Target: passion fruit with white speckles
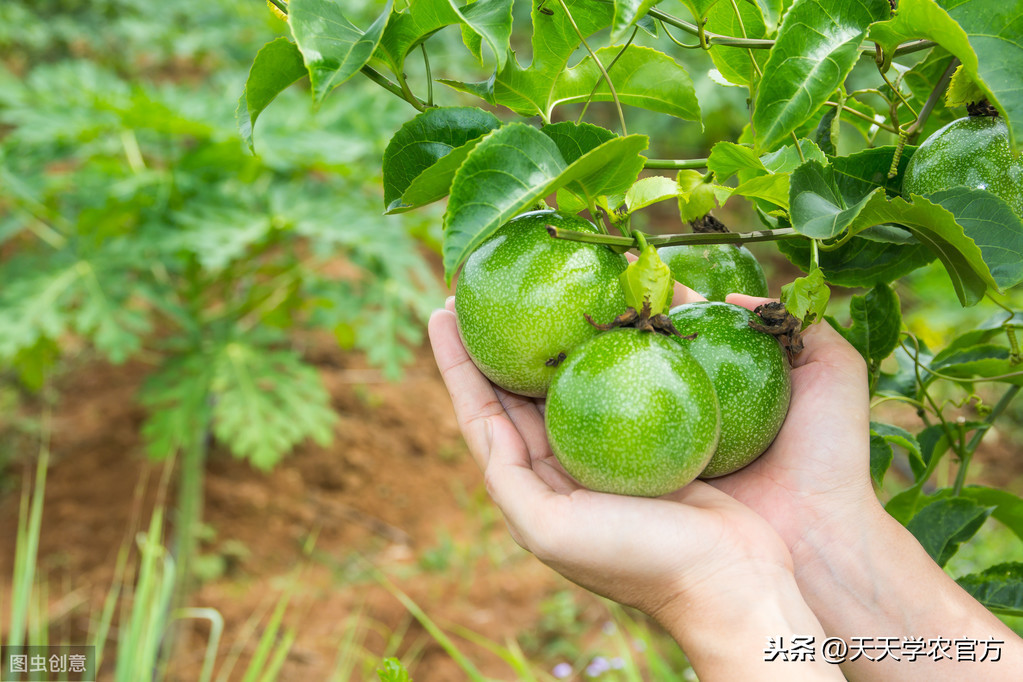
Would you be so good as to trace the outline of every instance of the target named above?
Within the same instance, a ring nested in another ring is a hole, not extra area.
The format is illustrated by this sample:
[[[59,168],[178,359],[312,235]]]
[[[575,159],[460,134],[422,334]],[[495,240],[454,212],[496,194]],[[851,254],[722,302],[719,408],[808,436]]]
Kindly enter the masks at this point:
[[[697,302],[674,307],[668,315],[682,337],[674,338],[705,370],[714,386],[721,410],[721,438],[715,454],[701,474],[700,478],[711,478],[731,473],[748,465],[764,452],[775,438],[785,419],[791,394],[791,382],[786,354],[774,337],[750,327],[750,321],[758,321],[756,315],[745,308],[724,302]]]
[[[551,238],[546,227],[551,225],[577,231],[597,232],[596,228],[583,218],[548,210],[526,213],[505,224],[471,254],[461,270],[456,287],[455,309],[461,340],[474,363],[493,383],[515,393],[536,397],[544,396],[557,367],[575,347],[599,333],[585,318],[586,313],[599,323],[608,323],[626,308],[619,276],[628,267],[625,257],[603,246]]]
[[[677,245],[658,248],[659,257],[670,267],[674,279],[711,301],[723,301],[728,293],[740,293],[761,297],[768,295],[768,288],[764,272],[756,258],[745,246],[730,244],[709,244],[705,245]]]
[[[685,486],[702,472],[717,447],[720,430],[720,412],[711,379],[692,356],[665,335],[631,328],[619,328],[600,334],[574,350],[556,373],[547,396],[545,418],[550,448],[567,472],[585,487],[597,491],[654,498]]]
[[[911,194],[926,195],[959,186],[984,189],[1006,201],[1019,216],[1023,217],[1023,162],[1012,153],[1009,142],[1009,131],[1001,117],[985,116],[970,116],[955,120],[934,133],[921,144],[908,163],[903,179],[902,192],[907,199]]]

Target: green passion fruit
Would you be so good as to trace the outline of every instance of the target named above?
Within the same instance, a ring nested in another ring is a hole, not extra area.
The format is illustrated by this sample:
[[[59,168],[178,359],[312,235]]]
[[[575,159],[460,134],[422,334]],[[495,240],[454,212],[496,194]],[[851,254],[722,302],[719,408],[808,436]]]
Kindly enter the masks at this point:
[[[666,246],[658,249],[659,256],[670,268],[674,279],[712,301],[723,301],[728,293],[739,293],[762,297],[768,295],[768,287],[762,267],[747,247],[730,244],[709,244],[705,245],[686,245]]]
[[[970,116],[955,120],[935,132],[919,146],[908,163],[903,179],[902,192],[908,198],[910,194],[925,195],[959,186],[986,190],[1006,201],[1019,216],[1023,217],[1023,162],[1014,156],[1010,148],[1008,127],[1000,117],[982,116]]]
[[[780,429],[787,413],[791,392],[789,367],[785,352],[773,336],[751,328],[749,322],[758,320],[757,316],[745,308],[722,302],[700,302],[677,306],[669,312],[670,319],[683,337],[696,334],[690,339],[676,337],[674,341],[691,354],[708,375],[715,389],[721,411],[721,437],[716,451],[701,475],[703,479],[727,474],[746,466],[766,450]]]
[[[608,323],[626,308],[619,277],[628,265],[625,257],[603,246],[551,238],[547,230],[548,224],[576,231],[598,231],[591,223],[582,218],[553,211],[537,211],[521,215],[505,224],[470,255],[461,271],[456,286],[455,309],[461,340],[474,363],[493,383],[515,393],[536,397],[544,396],[557,367],[575,347],[599,333],[583,316],[588,313],[596,323]]]
[[[622,328],[604,332],[576,348],[556,372],[547,396],[545,418],[550,447],[566,471],[582,485],[595,491],[653,497],[681,488],[697,477],[704,469],[717,447],[720,429],[719,407],[712,382],[695,358],[666,336],[636,329]]]

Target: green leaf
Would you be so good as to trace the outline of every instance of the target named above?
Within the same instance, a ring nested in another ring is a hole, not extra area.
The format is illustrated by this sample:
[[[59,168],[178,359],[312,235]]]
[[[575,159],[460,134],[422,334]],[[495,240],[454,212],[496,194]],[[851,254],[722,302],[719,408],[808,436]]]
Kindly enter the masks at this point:
[[[704,175],[694,170],[683,170],[678,173],[676,180],[679,212],[681,221],[685,223],[701,218],[717,206],[713,185],[704,181]]]
[[[305,364],[297,354],[289,350],[271,350],[236,341],[220,347],[213,361],[213,375],[210,387],[216,398],[213,410],[213,430],[217,438],[231,449],[236,457],[248,459],[255,468],[269,470],[296,445],[309,437],[324,447],[331,441],[337,416],[330,405],[330,397],[315,369]]]
[[[950,80],[945,96],[945,107],[964,107],[972,103],[986,99],[986,93],[970,79],[963,70],[963,65],[959,64],[956,68]]]
[[[845,287],[872,287],[878,283],[890,283],[931,262],[936,256],[929,248],[921,244],[911,245],[877,242],[857,236],[836,249],[819,252],[819,263],[829,283]],[[810,268],[810,245],[802,240],[787,240],[775,243],[779,251],[804,272]]]
[[[239,101],[236,116],[240,132],[250,150],[254,152],[253,130],[257,117],[276,97],[282,91],[307,74],[301,53],[296,45],[283,36],[264,45],[257,54],[250,69],[244,91]]]
[[[1019,28],[1023,15],[1023,8],[1018,4],[999,0],[901,0],[894,19],[870,26],[869,37],[890,52],[900,43],[915,39],[930,39],[960,59],[965,73],[1006,117],[1015,149],[1015,131],[1023,125],[1023,88],[1019,76],[1019,64],[1023,62],[1023,32]]]
[[[838,186],[833,169],[810,160],[794,172],[791,179],[790,206],[793,227],[802,234],[819,239],[832,238],[847,230],[851,236],[876,225],[893,224],[905,227],[919,242],[932,250],[941,260],[949,274],[960,302],[965,306],[974,304],[980,300],[989,286],[993,288],[997,286],[978,246],[957,223],[952,213],[925,198],[915,196],[912,204],[897,196],[888,201],[880,187],[855,203],[847,202]]]
[[[766,154],[760,157],[764,166],[770,173],[789,173],[808,161],[815,161],[825,166],[830,162],[813,140],[805,138],[798,139],[799,151],[794,144],[788,144],[772,152]]]
[[[749,171],[759,175],[768,172],[759,156],[751,147],[724,141],[715,144],[712,148],[708,160],[708,169],[714,173],[718,182],[725,182],[740,171]]]
[[[883,483],[884,476],[890,466],[894,456],[892,447],[886,439],[872,431],[870,435],[870,467],[871,477],[876,487],[880,487]]]
[[[624,203],[628,214],[656,203],[677,197],[679,192],[679,187],[677,181],[671,178],[663,176],[649,176],[636,181],[625,194]]]
[[[933,501],[916,513],[906,526],[913,534],[932,558],[942,567],[958,550],[960,544],[971,538],[993,511],[993,507],[986,507],[964,497],[949,497]]]
[[[648,11],[652,7],[662,0],[614,0],[614,16],[612,24],[611,41],[617,42],[625,38],[626,34]]]
[[[405,74],[404,64],[409,52],[445,26],[463,23],[463,19],[448,0],[412,0],[405,11],[392,15],[381,36],[374,57],[384,62],[395,75]],[[472,11],[472,7],[482,4],[487,0],[478,1],[463,8],[461,14]],[[471,29],[476,35],[480,35],[475,29]]]
[[[866,294],[853,296],[850,301],[851,327],[837,327],[838,331],[855,347],[869,364],[877,365],[884,359],[898,346],[901,326],[901,310],[898,297],[894,290],[885,284],[878,284]]]
[[[606,69],[621,103],[686,120],[700,121],[700,110],[693,83],[685,68],[663,52],[631,44],[611,66],[622,48],[608,47],[595,50],[596,57]],[[546,110],[536,112],[549,118],[556,105],[591,101],[604,102],[613,100],[612,93],[592,57],[587,56],[576,66],[561,73],[547,95]]]
[[[920,445],[915,436],[906,430],[895,425],[879,422],[872,421],[870,424],[871,433],[882,438],[890,445],[897,445],[905,449],[910,462],[916,462],[923,466],[921,455]]]
[[[393,0],[388,0],[383,11],[370,27],[364,32],[359,29],[345,17],[339,0],[292,0],[289,4],[289,24],[310,76],[314,102],[320,103],[331,90],[344,82],[360,71],[367,63],[375,51],[390,17]]]
[[[1004,615],[1023,616],[1023,562],[1009,562],[993,566],[983,571],[958,578],[957,581],[962,588],[991,611]]]
[[[649,315],[654,316],[665,313],[670,307],[674,291],[674,281],[669,266],[663,262],[654,246],[647,246],[641,252],[638,259],[632,262],[619,276],[625,295],[626,305],[640,312],[646,304],[650,306]]]
[[[723,0],[710,7],[707,16],[706,30],[724,35],[742,37],[752,39],[767,38],[768,32],[760,7],[748,1],[737,2],[738,17],[730,1]],[[715,45],[711,45],[709,53],[715,66],[727,81],[736,85],[747,86],[759,79],[758,72],[763,74],[769,55],[767,50]]]
[[[579,195],[593,196],[622,192],[632,185],[643,166],[644,158],[639,154],[649,143],[645,136],[616,137],[588,152],[571,164],[566,163],[556,143],[536,128],[520,123],[512,123],[488,134],[469,154],[455,175],[445,218],[444,259],[446,277],[449,282],[465,258],[484,240],[511,218],[557,189],[566,188]]]
[[[785,210],[789,210],[790,184],[790,173],[776,173],[753,178],[741,183],[731,191],[731,195],[765,200]]]
[[[615,133],[605,128],[587,123],[577,123],[566,121],[558,123],[545,125],[540,130],[554,141],[566,163],[573,163],[582,156],[604,143],[618,137]]]
[[[945,376],[957,377],[967,381],[979,378],[1005,377],[999,381],[1023,386],[1023,365],[1013,363],[1009,347],[992,344],[978,344],[973,346],[940,352],[929,365],[931,369]],[[933,374],[927,381],[933,380]]]
[[[456,0],[448,0],[450,7],[466,26],[470,27],[472,31],[483,38],[494,53],[499,69],[504,67],[510,47],[510,40],[512,29],[512,18],[513,0],[476,0],[471,4],[464,7],[459,7]]]
[[[492,114],[477,108],[466,107],[430,108],[404,124],[393,136],[384,152],[383,165],[384,201],[389,211],[428,202],[404,202],[401,197],[417,178],[453,151],[459,148],[500,126],[500,121]],[[448,192],[446,186],[443,194],[430,200],[435,200]],[[442,181],[435,181],[434,185],[443,185]],[[452,174],[455,169],[444,169]],[[468,153],[467,148],[461,157]]]
[[[901,192],[902,176],[916,148],[911,146],[904,147],[895,176],[891,178],[887,177],[897,148],[893,146],[884,146],[864,150],[847,156],[835,157],[830,160],[834,173],[834,181],[843,197],[864,197],[879,187],[884,189],[887,196],[898,196]]]
[[[693,14],[694,18],[699,19],[706,17],[709,10],[720,0],[681,0],[690,10]]]
[[[957,223],[963,227],[965,234],[976,242],[999,288],[1005,290],[1023,282],[1023,222],[1004,200],[985,190],[957,187],[930,195],[928,199],[954,214]]]
[[[830,292],[820,268],[812,268],[806,277],[800,277],[791,283],[782,287],[780,300],[788,312],[803,322],[804,327],[824,317],[830,296]]]
[[[380,682],[412,682],[409,674],[401,662],[390,656],[382,661],[382,667],[376,670]]]
[[[142,429],[148,455],[154,459],[163,460],[174,455],[191,443],[198,433],[203,433],[207,427],[210,416],[210,388],[213,377],[213,367],[207,354],[194,349],[190,352],[168,357],[155,373],[148,377],[140,394],[140,401],[149,413]]]
[[[391,214],[402,213],[428,204],[441,199],[448,195],[456,172],[468,155],[483,138],[480,136],[451,151],[421,173],[410,183],[400,199],[389,204],[386,213]]]
[[[1009,491],[976,485],[969,485],[962,488],[961,496],[971,499],[981,505],[994,507],[993,517],[1011,530],[1018,537],[1023,541],[1023,499]]]
[[[785,15],[775,44],[763,69],[764,76],[758,88],[752,122],[756,135],[756,147],[762,150],[770,150],[812,116],[835,90],[839,88],[858,58],[860,45],[871,23],[888,18],[892,9],[886,0],[797,0]]]

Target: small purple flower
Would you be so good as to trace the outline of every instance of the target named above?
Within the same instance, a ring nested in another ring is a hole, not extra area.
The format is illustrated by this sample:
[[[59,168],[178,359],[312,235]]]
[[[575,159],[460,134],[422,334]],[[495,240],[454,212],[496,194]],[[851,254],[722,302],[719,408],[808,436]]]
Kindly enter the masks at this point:
[[[573,668],[569,663],[561,662],[554,666],[552,673],[555,678],[560,679],[564,679],[568,677],[572,674]]]
[[[601,656],[595,656],[586,669],[586,674],[590,677],[597,677],[610,670],[611,667],[607,659]]]
[[[626,665],[625,661],[620,657],[612,657],[609,662],[610,668],[614,670],[621,670],[625,669]]]

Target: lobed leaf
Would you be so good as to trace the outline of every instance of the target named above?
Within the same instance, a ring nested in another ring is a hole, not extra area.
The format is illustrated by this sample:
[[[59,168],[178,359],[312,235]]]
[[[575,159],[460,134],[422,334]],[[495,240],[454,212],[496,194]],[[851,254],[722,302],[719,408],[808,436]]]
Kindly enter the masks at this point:
[[[340,85],[360,71],[372,57],[390,17],[393,0],[388,0],[383,11],[364,33],[346,18],[339,0],[292,0],[289,4],[289,24],[310,76],[314,102],[320,103],[332,89]]]
[[[654,5],[658,4],[662,0],[614,0],[614,11],[611,35],[611,41],[616,42],[624,38],[626,34]]]
[[[758,88],[752,122],[756,135],[756,147],[761,150],[770,150],[812,116],[835,90],[839,88],[858,58],[860,45],[870,24],[888,18],[892,10],[886,0],[797,0],[784,16],[777,40],[763,69],[764,76]]]
[[[761,9],[757,4],[747,1],[737,2],[738,15],[729,0],[722,0],[708,8],[706,30],[719,34],[754,39],[765,38],[770,34]],[[710,45],[709,54],[714,64],[724,79],[733,84],[741,86],[755,85],[763,74],[769,57],[769,51],[761,49],[754,50],[746,48],[720,45]]]
[[[456,0],[448,0],[450,7],[464,24],[485,41],[494,53],[499,69],[504,67],[510,47],[513,13],[513,0],[475,0],[463,7],[459,7]]]

